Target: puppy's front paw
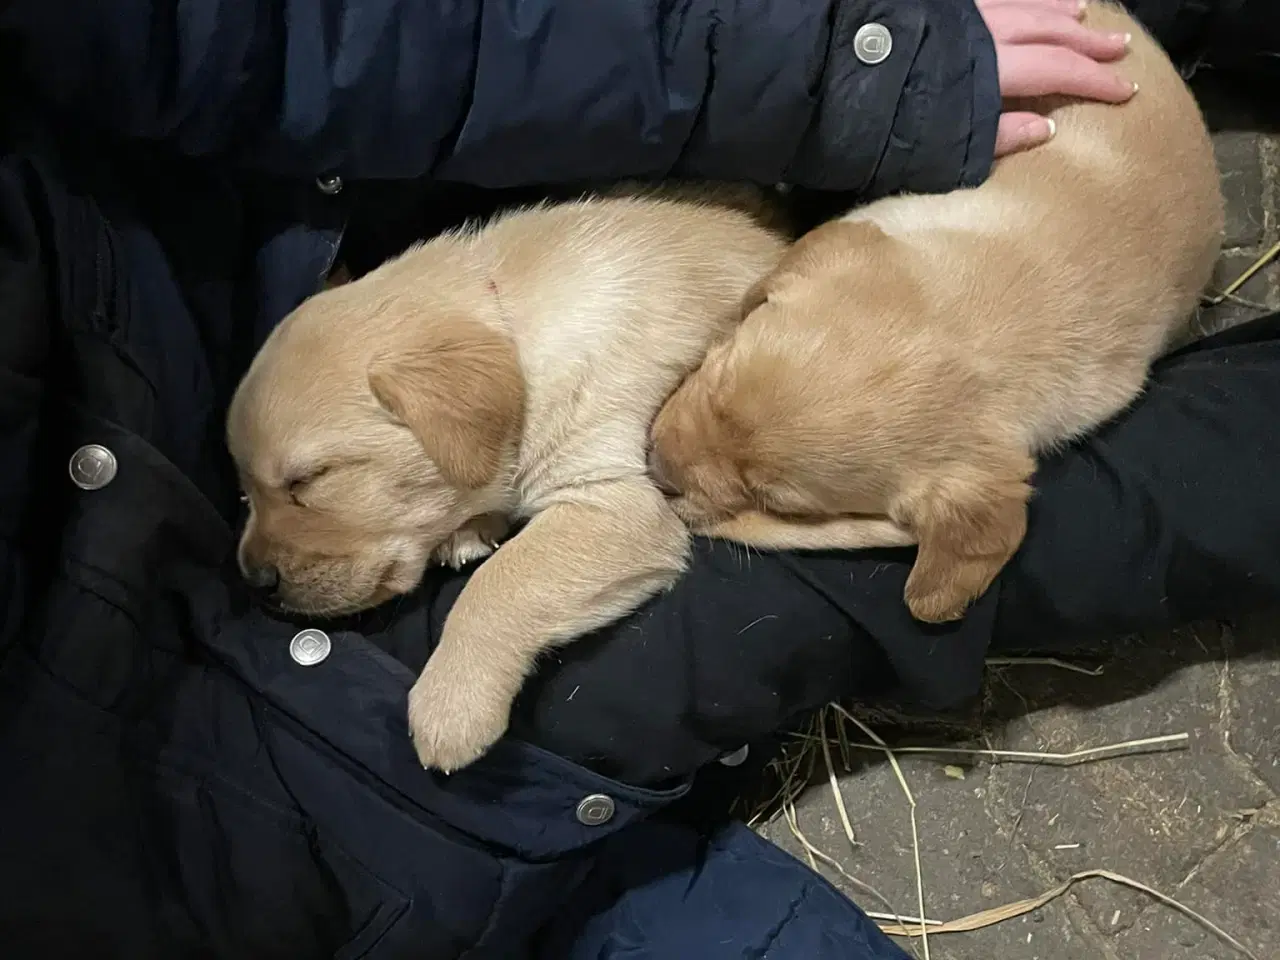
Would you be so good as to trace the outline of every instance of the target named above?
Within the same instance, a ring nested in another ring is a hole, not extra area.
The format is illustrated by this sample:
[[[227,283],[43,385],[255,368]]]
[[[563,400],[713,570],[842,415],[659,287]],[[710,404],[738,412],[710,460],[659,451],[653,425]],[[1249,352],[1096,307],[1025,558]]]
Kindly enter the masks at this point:
[[[436,653],[430,660],[409,694],[408,707],[410,732],[420,761],[424,768],[452,773],[474,762],[499,740],[508,728],[512,696],[497,692],[475,669],[457,668]]]
[[[447,566],[460,571],[464,566],[482,559],[493,553],[496,548],[492,543],[487,542],[475,531],[465,528],[456,532],[433,551],[432,560],[439,565]]]
[[[465,566],[488,557],[495,551],[500,540],[505,536],[509,529],[506,519],[496,514],[487,514],[475,518],[463,527],[456,531],[433,551],[432,559],[435,563],[460,570]]]

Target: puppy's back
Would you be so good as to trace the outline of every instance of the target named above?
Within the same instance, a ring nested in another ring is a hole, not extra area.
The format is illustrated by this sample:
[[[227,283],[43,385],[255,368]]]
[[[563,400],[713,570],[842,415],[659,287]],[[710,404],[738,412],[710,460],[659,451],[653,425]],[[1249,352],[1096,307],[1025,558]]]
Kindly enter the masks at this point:
[[[1156,297],[1156,312],[1189,313],[1209,278],[1219,246],[1224,215],[1213,148],[1198,104],[1167,55],[1130,15],[1112,3],[1094,2],[1088,7],[1084,23],[1095,29],[1132,35],[1129,51],[1119,67],[1139,87],[1134,97],[1122,107],[1049,98],[1028,101],[1025,107],[1053,118],[1058,132],[1046,146],[998,161],[990,179],[993,187],[1010,197],[1035,198],[1028,209],[1059,221],[1044,224],[1060,257],[1087,262],[1097,284],[1140,284],[1146,275],[1168,295]]]
[[[1057,135],[1043,146],[998,160],[984,185],[942,196],[889,198],[848,214],[847,222],[871,221],[890,237],[879,272],[882,287],[920,291],[920,306],[888,312],[882,335],[890,352],[919,358],[921,338],[944,343],[973,359],[966,363],[982,381],[985,403],[1005,421],[1019,423],[1026,441],[1036,450],[1069,439],[1117,413],[1139,392],[1150,363],[1189,319],[1210,276],[1220,244],[1223,210],[1212,146],[1198,104],[1166,55],[1127,13],[1108,3],[1091,3],[1086,22],[1103,30],[1132,33],[1130,51],[1118,66],[1139,85],[1138,93],[1123,106],[1043,98],[1020,105],[1053,117]]]
[[[1033,296],[1013,322],[1016,351],[1041,352],[1041,386],[1025,381],[1018,385],[1038,402],[1028,436],[1035,447],[1050,446],[1090,429],[1126,406],[1140,390],[1152,362],[1187,324],[1210,277],[1221,244],[1223,205],[1212,145],[1198,104],[1167,56],[1133,18],[1113,4],[1095,2],[1089,6],[1085,22],[1095,28],[1132,34],[1130,49],[1119,68],[1139,85],[1135,96],[1122,106],[1044,101],[1032,106],[1052,116],[1058,131],[1048,145],[998,162],[990,186],[1002,197],[1026,203],[1027,216],[1039,219],[1029,234],[1005,239],[994,254],[1036,276],[1008,274],[1002,279],[1012,287],[1027,282]],[[1038,248],[1028,262],[1027,244]]]

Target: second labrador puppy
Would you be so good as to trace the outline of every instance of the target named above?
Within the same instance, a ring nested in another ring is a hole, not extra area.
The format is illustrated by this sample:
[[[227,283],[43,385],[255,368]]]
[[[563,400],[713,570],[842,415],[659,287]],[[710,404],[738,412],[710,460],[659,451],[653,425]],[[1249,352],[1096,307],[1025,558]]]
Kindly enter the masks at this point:
[[[744,291],[779,262],[787,238],[731,204],[723,190],[698,200],[638,196],[597,199],[515,211],[482,229],[458,231],[418,246],[361,278],[308,299],[271,334],[240,385],[229,411],[228,438],[251,509],[238,554],[244,575],[287,611],[329,616],[356,611],[415,588],[432,558],[456,564],[487,555],[512,519],[530,521],[474,573],[447,618],[440,642],[409,696],[410,729],[422,764],[451,772],[486,751],[507,729],[510,706],[539,654],[609,623],[672,583],[687,563],[688,532],[646,473],[647,434],[656,410],[713,343],[738,322]]]
[[[914,617],[935,622],[956,619],[989,585],[1023,540],[1035,455],[1087,432],[1125,408],[1141,391],[1150,363],[1193,312],[1218,252],[1223,211],[1212,147],[1196,102],[1166,56],[1128,15],[1111,4],[1092,3],[1085,17],[1091,27],[1133,34],[1123,67],[1140,89],[1126,106],[1041,101],[1030,107],[1056,121],[1057,136],[1043,147],[998,161],[985,185],[943,196],[889,198],[859,209],[801,239],[777,270],[750,292],[745,323],[677,391],[654,422],[651,470],[678,497],[676,508],[696,530],[766,548],[841,548],[919,545],[904,597]]]

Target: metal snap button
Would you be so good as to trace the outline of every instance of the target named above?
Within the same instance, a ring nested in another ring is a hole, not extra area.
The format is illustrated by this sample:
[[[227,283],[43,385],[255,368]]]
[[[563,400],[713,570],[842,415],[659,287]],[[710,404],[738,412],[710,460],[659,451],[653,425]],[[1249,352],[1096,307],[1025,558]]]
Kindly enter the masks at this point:
[[[616,805],[612,798],[603,794],[592,794],[581,800],[576,809],[576,816],[579,822],[587,826],[600,826],[610,821],[613,817],[616,810]]]
[[[876,65],[887,59],[892,51],[892,36],[888,29],[879,23],[869,23],[863,25],[856,31],[853,42],[854,51],[857,58],[866,65]]]
[[[730,753],[724,755],[719,758],[718,762],[723,765],[729,767],[736,767],[741,765],[747,760],[749,753],[749,745],[745,745]]]
[[[116,457],[108,448],[97,444],[88,444],[76,449],[69,462],[69,474],[74,484],[82,490],[91,491],[99,490],[109,484],[117,474],[118,464]]]
[[[338,194],[342,191],[344,184],[342,178],[336,175],[330,175],[317,178],[316,183],[317,189],[323,194],[327,196],[333,196]]]
[[[290,655],[299,665],[308,666],[317,664],[325,660],[330,654],[332,646],[329,636],[323,631],[312,628],[299,631],[292,639],[289,648]]]

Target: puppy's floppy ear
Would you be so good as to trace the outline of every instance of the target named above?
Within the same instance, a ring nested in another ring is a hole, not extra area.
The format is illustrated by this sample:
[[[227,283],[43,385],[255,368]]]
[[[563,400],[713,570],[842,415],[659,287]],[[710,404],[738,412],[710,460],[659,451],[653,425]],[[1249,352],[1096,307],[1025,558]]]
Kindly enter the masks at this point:
[[[878,249],[877,245],[887,239],[887,235],[875,224],[869,221],[854,221],[834,220],[823,224],[800,237],[786,252],[773,270],[751,286],[743,297],[741,314],[744,318],[767,301],[775,293],[791,282],[837,265],[852,253],[867,252]]]
[[[512,340],[476,321],[462,319],[432,325],[420,341],[402,352],[375,358],[368,371],[368,383],[377,402],[409,428],[448,482],[463,489],[478,489],[494,479],[506,449],[523,427],[526,387]]]
[[[959,619],[971,603],[982,596],[1019,547],[1027,529],[1027,504],[1031,491],[1027,480],[1034,466],[1028,457],[1017,457],[995,471],[956,464],[947,473],[925,483],[895,504],[890,512],[894,520],[908,527],[918,540],[918,552],[905,586],[904,598],[914,618],[925,622],[938,623]]]

